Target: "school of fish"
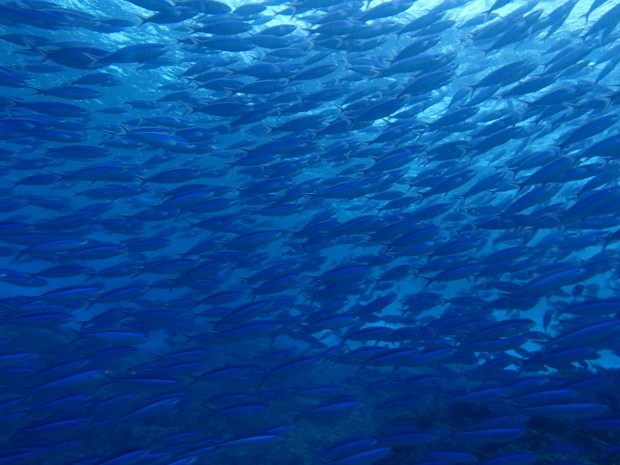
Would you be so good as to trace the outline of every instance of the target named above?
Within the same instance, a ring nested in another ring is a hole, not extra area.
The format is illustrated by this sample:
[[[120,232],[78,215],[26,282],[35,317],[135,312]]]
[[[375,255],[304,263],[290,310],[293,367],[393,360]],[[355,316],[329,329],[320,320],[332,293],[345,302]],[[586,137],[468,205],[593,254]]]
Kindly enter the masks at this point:
[[[229,3],[219,0],[2,0],[0,7],[0,167],[0,465],[371,465],[620,465],[620,252],[620,2],[601,0],[521,1],[495,0],[305,0]]]

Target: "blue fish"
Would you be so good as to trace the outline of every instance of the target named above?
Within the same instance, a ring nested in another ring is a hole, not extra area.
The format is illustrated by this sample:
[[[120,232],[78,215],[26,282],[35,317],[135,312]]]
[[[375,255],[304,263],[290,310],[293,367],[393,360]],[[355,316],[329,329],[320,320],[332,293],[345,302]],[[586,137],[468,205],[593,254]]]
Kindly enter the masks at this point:
[[[617,297],[620,231],[618,45],[620,10],[616,2],[508,2],[434,1],[291,0],[235,4],[214,0],[108,0],[79,8],[53,0],[7,1],[0,5],[0,125],[2,180],[0,188],[0,415],[11,431],[0,437],[0,464],[67,463],[80,465],[238,463],[314,463],[360,465],[397,463],[514,465],[564,460],[594,463],[613,463],[618,426],[617,365],[620,305]]]

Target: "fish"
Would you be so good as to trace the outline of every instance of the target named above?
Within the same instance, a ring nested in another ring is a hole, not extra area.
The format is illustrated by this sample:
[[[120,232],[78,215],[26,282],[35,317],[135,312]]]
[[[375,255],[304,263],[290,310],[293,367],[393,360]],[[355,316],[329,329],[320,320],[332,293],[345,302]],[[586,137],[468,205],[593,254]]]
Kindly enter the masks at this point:
[[[0,463],[70,463],[74,464],[321,463],[336,465],[473,463],[507,465],[555,460],[608,463],[616,452],[612,439],[617,428],[618,282],[619,195],[618,44],[620,9],[614,2],[571,0],[560,2],[386,1],[276,0],[236,3],[214,0],[119,0],[77,7],[53,0],[9,1],[0,5],[0,125],[2,180],[0,188],[0,413],[11,429],[0,435]]]

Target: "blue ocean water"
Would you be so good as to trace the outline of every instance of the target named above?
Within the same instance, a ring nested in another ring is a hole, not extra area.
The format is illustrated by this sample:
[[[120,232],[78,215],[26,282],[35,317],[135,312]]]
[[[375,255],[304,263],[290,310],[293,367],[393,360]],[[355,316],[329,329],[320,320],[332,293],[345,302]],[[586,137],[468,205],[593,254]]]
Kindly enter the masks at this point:
[[[561,465],[620,463],[618,242],[620,238],[618,83],[620,3],[615,1],[413,1],[304,0],[245,3],[210,0],[107,0],[89,1],[3,0],[0,4],[0,166],[0,419],[0,464],[101,465],[273,464],[390,465],[418,464]]]

